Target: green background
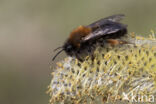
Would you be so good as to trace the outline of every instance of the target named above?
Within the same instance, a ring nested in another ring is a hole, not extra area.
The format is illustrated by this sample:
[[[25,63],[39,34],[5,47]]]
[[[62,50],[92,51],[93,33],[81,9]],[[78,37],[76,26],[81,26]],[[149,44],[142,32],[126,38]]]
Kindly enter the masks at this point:
[[[52,71],[49,66],[55,67],[55,62],[62,59],[65,57],[65,53],[60,54],[54,62],[50,61],[54,55],[53,49],[54,49],[63,44],[65,40],[68,36],[72,29],[73,29],[80,25],[87,25],[101,18],[115,14],[119,14],[122,13],[126,15],[126,18],[122,21],[126,24],[128,24],[128,32],[134,32],[138,35],[146,35],[150,34],[150,29],[156,30],[156,0],[0,0],[0,104],[47,104],[49,100],[49,96],[45,93],[50,82],[51,78],[50,74]]]

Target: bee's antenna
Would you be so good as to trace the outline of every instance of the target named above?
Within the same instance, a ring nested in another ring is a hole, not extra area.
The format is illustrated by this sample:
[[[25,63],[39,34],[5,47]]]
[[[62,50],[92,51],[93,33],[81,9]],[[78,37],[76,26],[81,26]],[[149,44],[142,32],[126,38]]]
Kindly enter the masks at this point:
[[[57,56],[63,51],[65,50],[63,49],[61,50],[57,53],[56,54],[52,59],[53,62]],[[57,50],[57,49],[56,48],[56,50]]]
[[[64,47],[61,46],[53,50],[54,52],[59,49]]]

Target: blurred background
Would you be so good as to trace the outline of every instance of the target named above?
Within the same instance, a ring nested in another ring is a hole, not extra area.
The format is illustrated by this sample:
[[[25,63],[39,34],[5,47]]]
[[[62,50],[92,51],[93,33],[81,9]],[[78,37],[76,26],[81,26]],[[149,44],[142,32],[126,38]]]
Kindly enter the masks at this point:
[[[50,82],[52,69],[50,69],[50,66],[55,67],[55,63],[60,60],[67,56],[63,53],[58,56],[54,62],[50,61],[55,54],[52,50],[62,45],[68,36],[72,29],[73,29],[80,25],[87,25],[101,18],[115,14],[123,13],[127,16],[123,21],[123,23],[128,24],[128,28],[129,32],[134,32],[139,35],[149,35],[152,28],[156,32],[156,0],[93,0],[0,0],[0,104],[47,104],[49,101],[49,95],[46,94],[47,88]]]

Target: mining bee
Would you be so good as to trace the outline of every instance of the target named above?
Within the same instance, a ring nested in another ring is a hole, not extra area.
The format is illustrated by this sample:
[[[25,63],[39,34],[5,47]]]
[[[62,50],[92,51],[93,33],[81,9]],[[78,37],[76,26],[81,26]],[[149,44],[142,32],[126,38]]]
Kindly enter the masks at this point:
[[[117,15],[113,15],[99,20],[89,25],[85,26],[80,26],[72,31],[63,46],[57,48],[55,51],[59,49],[61,49],[53,58],[52,60],[54,60],[58,54],[59,55],[62,51],[65,51],[67,55],[71,56],[75,56],[78,60],[83,61],[83,58],[81,57],[86,51],[87,49],[87,55],[92,52],[92,49],[95,44],[100,40],[107,42],[111,44],[118,44],[120,43],[117,39],[127,34],[127,25],[120,23],[120,21],[124,16],[123,14],[119,14]]]

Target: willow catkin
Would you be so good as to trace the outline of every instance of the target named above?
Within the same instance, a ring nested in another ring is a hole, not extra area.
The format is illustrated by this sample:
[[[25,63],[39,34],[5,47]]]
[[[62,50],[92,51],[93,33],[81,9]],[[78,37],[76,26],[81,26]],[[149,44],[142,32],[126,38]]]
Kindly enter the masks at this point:
[[[70,57],[65,58],[63,61],[58,62],[56,68],[52,74],[52,78],[51,82],[49,86],[50,101],[51,104],[63,104],[61,103],[68,104],[83,104],[85,103],[102,104],[105,102],[115,102],[119,100],[123,101],[127,100],[129,102],[134,102],[132,101],[139,102],[139,101],[146,102],[151,102],[151,96],[156,94],[156,41],[154,36],[149,38],[134,36],[136,35],[133,34],[123,37],[123,40],[127,41],[131,44],[123,44],[114,46],[110,46],[108,43],[103,46],[97,44],[97,48],[94,52],[94,59],[88,55],[85,60],[86,61],[81,62],[74,58]],[[150,101],[146,101],[146,98],[141,99],[141,97],[146,95]],[[132,100],[132,94],[136,96],[136,98]],[[128,99],[125,99],[125,93],[126,95]]]

